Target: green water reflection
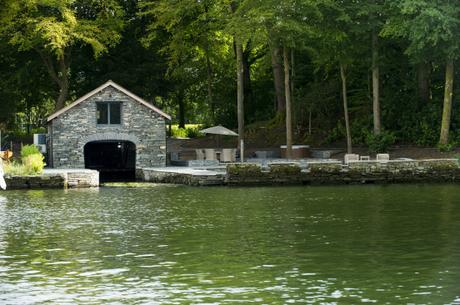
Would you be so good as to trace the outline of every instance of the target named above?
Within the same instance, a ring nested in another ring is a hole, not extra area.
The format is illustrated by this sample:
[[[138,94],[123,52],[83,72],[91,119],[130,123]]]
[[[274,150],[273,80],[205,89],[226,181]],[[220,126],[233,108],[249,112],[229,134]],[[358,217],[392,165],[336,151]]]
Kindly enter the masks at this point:
[[[276,188],[197,188],[166,186],[131,188],[103,188],[96,190],[9,191],[0,193],[0,304],[294,304],[460,304],[460,187],[453,185],[302,187]]]

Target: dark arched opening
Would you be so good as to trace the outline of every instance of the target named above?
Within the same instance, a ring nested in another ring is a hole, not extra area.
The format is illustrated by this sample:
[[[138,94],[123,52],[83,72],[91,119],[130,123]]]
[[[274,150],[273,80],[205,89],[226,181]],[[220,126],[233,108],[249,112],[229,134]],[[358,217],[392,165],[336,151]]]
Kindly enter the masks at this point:
[[[135,177],[136,149],[135,144],[129,141],[119,141],[108,140],[104,141],[95,141],[87,143],[84,147],[85,168],[98,170],[100,174],[100,182],[117,181],[134,181]]]

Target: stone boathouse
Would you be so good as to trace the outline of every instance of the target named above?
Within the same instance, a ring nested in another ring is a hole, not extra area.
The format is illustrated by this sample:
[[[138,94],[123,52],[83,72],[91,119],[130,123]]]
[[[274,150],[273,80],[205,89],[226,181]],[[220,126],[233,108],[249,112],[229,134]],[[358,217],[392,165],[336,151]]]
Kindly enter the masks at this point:
[[[112,81],[109,81],[78,99],[66,107],[48,117],[48,162],[51,167],[58,168],[87,168],[100,170],[102,180],[112,174],[124,174],[134,178],[136,168],[157,167],[166,165],[166,120],[170,120],[170,116],[151,104]]]

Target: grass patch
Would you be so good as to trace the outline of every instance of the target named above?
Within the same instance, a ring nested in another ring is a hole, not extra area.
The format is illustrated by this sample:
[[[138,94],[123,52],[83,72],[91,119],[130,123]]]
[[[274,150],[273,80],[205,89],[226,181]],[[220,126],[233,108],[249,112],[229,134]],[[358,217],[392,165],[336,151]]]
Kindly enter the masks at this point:
[[[4,172],[5,176],[22,176],[39,175],[42,173],[43,167],[40,171],[36,169],[38,168],[31,164],[32,161],[27,164],[20,163],[16,162],[11,162],[5,163],[3,164]]]

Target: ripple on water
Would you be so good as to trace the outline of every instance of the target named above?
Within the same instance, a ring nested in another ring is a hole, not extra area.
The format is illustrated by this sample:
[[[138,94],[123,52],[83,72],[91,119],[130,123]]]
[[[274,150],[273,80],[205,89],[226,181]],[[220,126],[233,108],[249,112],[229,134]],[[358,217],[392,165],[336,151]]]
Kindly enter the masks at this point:
[[[117,275],[126,272],[127,272],[131,269],[125,268],[115,268],[113,269],[105,269],[80,273],[77,275],[84,277],[93,277],[100,276],[113,275]]]
[[[47,303],[52,304],[238,304],[337,304],[348,303],[407,304],[460,304],[457,286],[460,281],[460,247],[457,234],[460,230],[460,192],[453,186],[404,186],[327,188],[188,188],[184,187],[164,188],[159,186],[154,188],[102,188],[97,191],[44,191],[39,193],[5,192],[5,202],[0,198],[0,303],[13,304]]]

